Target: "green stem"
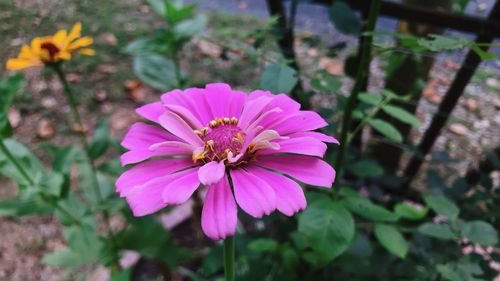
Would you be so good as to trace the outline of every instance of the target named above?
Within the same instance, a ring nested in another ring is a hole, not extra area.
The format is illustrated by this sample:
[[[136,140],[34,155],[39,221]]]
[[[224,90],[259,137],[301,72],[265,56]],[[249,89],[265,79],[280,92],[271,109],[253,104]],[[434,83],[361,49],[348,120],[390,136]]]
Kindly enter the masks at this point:
[[[368,75],[371,58],[371,52],[373,37],[372,35],[368,35],[362,47],[360,61],[357,71],[355,83],[351,91],[351,93],[348,99],[347,105],[344,111],[340,137],[341,143],[335,162],[335,166],[338,175],[342,176],[343,168],[345,160],[344,159],[349,145],[349,141],[347,138],[351,125],[352,117],[352,113],[356,106],[357,102],[357,98],[366,78]],[[376,21],[380,10],[381,0],[372,0],[367,24],[365,32],[371,32],[374,30]]]
[[[101,207],[104,204],[97,176],[97,170],[94,162],[91,157],[89,153],[90,149],[89,145],[87,141],[83,122],[78,110],[78,105],[74,94],[65,76],[60,63],[52,66],[62,84],[63,84],[64,92],[67,98],[74,119],[77,124],[81,130],[78,130],[81,142],[84,147],[86,157],[91,168],[92,172],[92,179],[93,183],[92,185],[98,202]],[[111,226],[109,213],[106,209],[102,209],[103,216],[112,245],[113,251],[113,258],[114,266],[118,266],[119,258],[116,237],[113,231]]]
[[[351,143],[352,139],[357,133],[360,130],[378,113],[383,106],[389,103],[391,99],[390,97],[387,97],[384,99],[374,107],[370,113],[366,115],[358,125],[349,135],[347,139],[348,141],[346,142]]]
[[[8,148],[7,148],[3,142],[3,139],[0,139],[0,148],[9,160],[16,168],[19,172],[30,185],[34,185],[34,181],[28,173],[24,168],[11,153]]]
[[[235,243],[234,236],[229,236],[231,237],[227,237],[224,241],[224,271],[225,281],[234,281],[235,279],[235,270],[234,266],[235,254]]]
[[[25,169],[10,152],[3,142],[4,141],[0,139],[0,149],[2,152],[16,168],[18,171],[23,177],[30,185],[34,185],[35,183],[34,181],[29,174]],[[42,199],[46,202],[50,204],[57,209],[72,219],[75,223],[76,224],[80,225],[81,224],[80,220],[75,217],[68,211],[63,207],[61,206],[56,202],[51,201],[50,199],[43,196],[42,195]]]

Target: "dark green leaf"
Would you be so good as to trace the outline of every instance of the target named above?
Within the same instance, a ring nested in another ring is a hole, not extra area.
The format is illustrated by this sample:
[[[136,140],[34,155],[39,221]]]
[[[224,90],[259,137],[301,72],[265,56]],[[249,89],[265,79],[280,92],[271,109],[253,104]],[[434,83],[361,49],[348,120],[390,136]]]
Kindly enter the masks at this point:
[[[424,207],[420,207],[418,208],[407,203],[403,202],[404,203],[399,203],[395,206],[394,210],[396,214],[403,218],[409,219],[412,220],[419,220],[423,218],[427,215],[428,211],[428,209]]]
[[[42,177],[44,173],[44,169],[42,164],[40,161],[27,147],[20,143],[11,139],[6,139],[2,141],[10,152],[24,168],[31,178],[35,182]],[[4,154],[0,150],[0,174],[6,177],[15,180],[19,184],[24,186],[28,186],[28,183],[26,179],[12,163],[8,160]]]
[[[450,219],[451,220],[453,220],[457,218],[459,213],[459,208],[450,200],[446,197],[442,195],[428,195],[424,197],[424,199],[427,205],[438,214],[442,215]]]
[[[104,154],[109,146],[111,141],[109,134],[109,124],[108,119],[102,119],[98,124],[93,136],[92,140],[89,145],[89,150],[88,152],[91,159],[96,159]]]
[[[493,53],[485,51],[475,44],[474,43],[470,45],[471,49],[483,60],[493,59],[497,59],[499,57],[494,53]]]
[[[494,227],[488,223],[483,221],[470,221],[472,222],[467,222],[463,225],[461,230],[463,235],[469,240],[474,243],[486,246],[495,246],[498,242],[498,234]]]
[[[355,13],[348,4],[342,1],[335,1],[331,7],[329,13],[330,19],[331,21],[339,31],[346,34],[357,35],[360,33],[362,25],[361,20]]]
[[[251,251],[258,252],[275,252],[278,247],[278,243],[275,241],[271,239],[261,238],[262,239],[257,239],[252,241],[248,246],[248,247]]]
[[[376,162],[372,160],[371,160],[363,159],[365,160],[358,161],[353,164],[348,166],[349,171],[355,175],[359,177],[365,178],[366,177],[378,177],[384,174],[384,171],[382,167]]]
[[[113,273],[111,277],[110,281],[131,281],[132,275],[132,267],[127,269],[126,269]]]
[[[389,115],[397,119],[402,122],[406,123],[414,127],[416,127],[420,126],[420,120],[412,114],[409,112],[399,107],[391,105],[386,105],[382,107],[382,110]]]
[[[297,75],[296,71],[292,68],[284,64],[273,64],[266,67],[260,78],[260,85],[264,90],[268,90],[275,94],[284,93],[288,93],[294,88],[298,81]]]
[[[16,199],[8,200],[4,200],[0,201],[0,217],[5,216],[20,216],[34,214],[47,213],[53,210],[53,207],[48,204],[40,199],[36,198],[24,199],[18,198]]]
[[[133,69],[135,74],[143,81],[153,87],[161,91],[166,91],[170,89],[175,88],[179,83],[176,77],[176,67],[172,61],[161,56],[156,56],[153,55],[149,56],[138,56],[134,57],[133,64]]]
[[[0,80],[0,140],[4,138],[12,136],[12,129],[9,122],[8,115],[8,110],[11,104],[16,93],[23,87],[25,83],[25,78],[21,75],[15,75]]]
[[[176,25],[180,22],[190,17],[194,14],[196,7],[196,5],[192,4],[183,6],[181,2],[174,3],[173,1],[169,1],[163,0],[166,4],[166,14],[165,14],[167,22],[171,25]]]
[[[208,277],[220,271],[223,267],[223,248],[220,246],[215,246],[210,249],[208,253],[204,256],[202,266],[203,274]]]
[[[317,255],[321,263],[327,263],[347,250],[355,234],[354,220],[348,211],[344,208],[342,204],[327,200],[322,199],[313,203],[303,212],[299,218],[298,227],[299,232],[303,233],[311,242],[311,246]]]
[[[372,119],[367,122],[374,128],[374,129],[386,137],[391,140],[399,143],[403,141],[403,138],[400,132],[391,124],[387,122],[380,119]]]
[[[355,198],[356,197],[345,198],[346,205],[352,212],[360,216],[370,220],[379,221],[386,221],[390,222],[398,220],[398,216],[392,212],[381,206],[375,204],[366,198],[361,197]]]
[[[455,234],[452,231],[449,225],[447,224],[423,223],[420,227],[419,225],[418,231],[423,234],[432,237],[445,240],[451,240],[456,238]]]
[[[375,236],[382,246],[386,248],[390,252],[402,259],[406,257],[408,250],[408,245],[402,234],[393,226],[384,224],[376,224],[374,230]]]

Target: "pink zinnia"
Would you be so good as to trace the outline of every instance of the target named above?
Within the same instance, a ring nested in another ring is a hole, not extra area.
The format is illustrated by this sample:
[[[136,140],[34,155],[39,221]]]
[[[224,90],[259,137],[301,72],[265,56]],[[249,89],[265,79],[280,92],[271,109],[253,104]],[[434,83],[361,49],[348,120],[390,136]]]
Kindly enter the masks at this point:
[[[149,215],[169,205],[182,204],[189,199],[200,185],[208,187],[202,210],[202,229],[208,237],[218,240],[235,234],[237,222],[237,203],[246,213],[257,218],[268,215],[276,209],[289,217],[306,207],[305,197],[300,185],[289,177],[311,185],[330,187],[335,179],[335,170],[321,159],[327,148],[324,142],[339,144],[337,140],[324,134],[312,131],[328,125],[324,119],[313,111],[301,111],[299,104],[284,94],[274,95],[267,91],[255,90],[248,95],[243,92],[232,90],[228,84],[214,83],[205,87],[171,91],[161,96],[161,101],[143,106],[136,110],[139,115],[157,124],[152,125],[140,122],[133,124],[121,144],[129,150],[120,157],[122,165],[139,163],[120,176],[116,183],[117,192],[126,199],[135,216]]]

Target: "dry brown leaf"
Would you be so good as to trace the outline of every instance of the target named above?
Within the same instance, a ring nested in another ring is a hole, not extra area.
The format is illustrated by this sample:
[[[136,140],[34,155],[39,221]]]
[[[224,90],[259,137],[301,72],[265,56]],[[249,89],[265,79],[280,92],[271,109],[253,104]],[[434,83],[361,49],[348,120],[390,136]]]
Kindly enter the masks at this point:
[[[220,46],[208,41],[204,40],[197,40],[195,44],[196,44],[202,53],[209,56],[213,58],[218,58],[220,57],[222,53],[222,49]]]
[[[82,80],[82,75],[81,75],[77,73],[68,73],[66,76],[66,80],[67,78],[68,82],[73,83],[80,83]]]
[[[126,80],[124,84],[126,90],[130,91],[138,88],[142,86],[142,82],[138,80]]]
[[[98,102],[102,102],[106,100],[107,100],[108,96],[108,94],[106,90],[102,89],[95,91],[95,98]]]
[[[478,110],[478,102],[475,100],[471,98],[470,98],[466,100],[465,105],[468,111],[474,112]]]
[[[117,40],[116,36],[113,33],[107,32],[100,34],[100,38],[105,44],[114,46],[117,45]]]
[[[335,60],[330,58],[324,57],[326,58],[321,58],[318,64],[319,68],[322,69],[326,70],[329,73],[333,75],[340,75],[344,72],[343,65]]]
[[[112,64],[103,64],[98,66],[97,71],[102,73],[113,74],[117,72],[117,66]]]

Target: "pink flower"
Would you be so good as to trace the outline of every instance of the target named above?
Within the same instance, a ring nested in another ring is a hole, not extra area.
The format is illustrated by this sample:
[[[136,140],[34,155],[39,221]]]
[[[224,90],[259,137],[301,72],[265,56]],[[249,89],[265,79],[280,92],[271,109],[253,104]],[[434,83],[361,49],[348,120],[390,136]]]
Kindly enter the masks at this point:
[[[208,237],[218,240],[235,234],[237,221],[237,204],[248,214],[257,218],[268,215],[276,209],[289,217],[307,206],[302,188],[292,178],[310,185],[330,187],[335,179],[335,170],[321,159],[327,148],[325,142],[338,144],[337,140],[321,133],[312,131],[328,125],[316,112],[300,110],[300,105],[284,94],[274,95],[267,91],[257,90],[248,94],[233,90],[226,83],[207,84],[205,89],[195,88],[171,91],[161,96],[161,101],[140,107],[135,111],[141,116],[157,124],[153,125],[140,122],[133,124],[121,144],[129,150],[121,156],[122,165],[139,163],[120,176],[116,183],[117,192],[126,199],[136,217],[153,213],[169,205],[181,204],[187,201],[201,185],[208,187],[202,211],[202,229]],[[230,180],[233,187],[231,191]]]

